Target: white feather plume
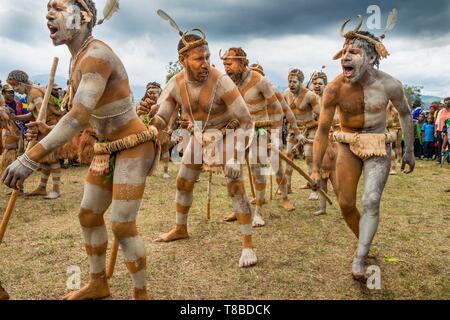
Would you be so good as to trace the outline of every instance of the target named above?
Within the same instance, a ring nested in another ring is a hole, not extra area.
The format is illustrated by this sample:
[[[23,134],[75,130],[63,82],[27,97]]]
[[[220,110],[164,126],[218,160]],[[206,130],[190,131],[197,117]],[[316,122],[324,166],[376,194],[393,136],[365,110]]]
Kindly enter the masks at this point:
[[[168,21],[171,26],[176,30],[177,30],[180,36],[184,35],[183,34],[183,33],[175,21],[175,20],[170,17],[167,13],[160,9],[158,9],[157,12],[158,15],[164,20]]]
[[[119,0],[108,0],[103,10],[103,19],[99,20],[97,24],[99,25],[103,23],[105,20],[109,20],[114,14],[116,12],[119,10]]]
[[[381,38],[384,38],[387,32],[392,31],[395,26],[397,22],[398,18],[398,11],[395,7],[390,13],[388,17],[386,27],[382,35],[381,34]]]

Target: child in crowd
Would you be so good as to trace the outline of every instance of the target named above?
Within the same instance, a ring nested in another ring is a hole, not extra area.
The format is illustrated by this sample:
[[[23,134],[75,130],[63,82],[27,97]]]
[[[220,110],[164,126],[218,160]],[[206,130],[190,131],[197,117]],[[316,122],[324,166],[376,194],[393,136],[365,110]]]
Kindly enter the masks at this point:
[[[428,122],[424,123],[421,130],[422,130],[424,138],[424,156],[426,160],[432,160],[434,152],[434,148],[435,136],[434,138],[435,129],[434,118],[431,112],[428,116],[427,121]]]

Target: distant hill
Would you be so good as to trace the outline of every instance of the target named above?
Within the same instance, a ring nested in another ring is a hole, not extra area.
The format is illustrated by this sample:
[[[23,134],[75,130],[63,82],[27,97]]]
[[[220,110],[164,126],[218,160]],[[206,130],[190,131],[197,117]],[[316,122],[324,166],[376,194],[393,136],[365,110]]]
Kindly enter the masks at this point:
[[[433,102],[437,101],[441,101],[442,99],[441,97],[433,96],[422,95],[421,97],[423,104],[423,105],[425,109],[429,109],[430,106]]]

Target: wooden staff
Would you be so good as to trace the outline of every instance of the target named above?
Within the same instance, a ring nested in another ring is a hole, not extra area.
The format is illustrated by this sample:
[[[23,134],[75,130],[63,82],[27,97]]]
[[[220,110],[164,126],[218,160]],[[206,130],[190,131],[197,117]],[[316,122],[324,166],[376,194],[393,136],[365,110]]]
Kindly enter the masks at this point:
[[[270,178],[270,201],[274,200],[273,199],[273,176],[271,173]]]
[[[212,172],[210,169],[209,174],[208,184],[207,191],[207,203],[206,214],[206,218],[209,220],[211,216],[211,201],[212,183]]]
[[[36,122],[46,122],[47,112],[47,107],[50,99],[55,77],[56,72],[59,60],[56,56],[53,60],[53,62],[49,78],[48,83],[42,104],[37,117]],[[3,216],[3,218],[0,227],[0,244],[2,241],[5,233],[15,205],[19,192],[20,190],[14,189],[8,202],[8,204]],[[28,143],[26,152],[30,150],[34,145],[37,141],[31,141]]]
[[[248,172],[249,178],[251,190],[253,198],[256,198],[255,188],[254,187],[253,180],[253,176],[249,162],[249,160],[247,156],[246,161]]]
[[[115,267],[118,253],[119,245],[119,244],[118,240],[114,237],[111,253],[109,261],[106,275],[108,280],[110,278],[111,278],[114,272]]]
[[[280,150],[276,149],[277,150],[280,157],[282,159],[288,164],[295,170],[300,173],[300,175],[304,177],[311,185],[314,185],[314,181],[310,178],[310,176],[299,167],[286,155],[282,152]],[[317,191],[326,198],[330,205],[332,205],[332,202],[328,195],[327,195],[325,191],[320,188]]]

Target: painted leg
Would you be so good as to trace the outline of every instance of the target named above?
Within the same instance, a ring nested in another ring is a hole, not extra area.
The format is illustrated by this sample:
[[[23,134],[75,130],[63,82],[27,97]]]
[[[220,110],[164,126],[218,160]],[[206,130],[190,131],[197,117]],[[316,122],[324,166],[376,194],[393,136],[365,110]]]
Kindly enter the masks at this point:
[[[107,231],[104,220],[104,214],[111,203],[112,195],[111,189],[113,184],[106,181],[104,177],[100,176],[94,177],[88,173],[84,188],[84,193],[79,214],[79,218],[85,242],[85,246],[90,268],[90,280],[88,284],[78,291],[71,292],[63,297],[67,300],[84,300],[99,299],[109,297],[110,293],[105,270],[107,245],[108,241]]]
[[[314,215],[317,216],[326,214],[326,209],[327,203],[325,197],[321,194],[319,194],[319,211],[315,212]],[[320,187],[326,192],[328,191],[327,186],[328,179],[322,179],[320,182]]]
[[[336,165],[336,177],[339,190],[338,200],[342,215],[345,221],[357,238],[359,237],[359,224],[360,214],[356,206],[357,186],[362,170],[362,161],[351,152],[348,145],[339,143],[338,146],[338,153]]]
[[[40,183],[37,189],[36,189],[30,193],[28,193],[25,195],[31,197],[36,196],[46,196],[47,194],[46,188],[51,171],[51,169],[49,165],[47,165],[41,164],[41,178]]]
[[[61,196],[60,189],[61,169],[60,163],[59,162],[57,163],[51,164],[51,173],[53,181],[53,190],[49,192],[45,198],[46,199],[56,199],[60,197]]]
[[[182,164],[176,180],[177,187],[176,196],[176,226],[168,232],[158,237],[155,241],[160,242],[168,242],[188,238],[187,223],[188,217],[188,213],[192,204],[193,198],[193,191],[194,185],[202,171],[202,165],[194,165]]]
[[[296,210],[295,209],[295,205],[289,200],[288,195],[288,188],[287,179],[283,171],[281,164],[280,164],[277,172],[276,173],[276,179],[278,186],[279,184],[279,189],[281,193],[282,197],[282,206],[285,210],[290,211]]]
[[[288,164],[286,164],[286,171],[285,171],[287,182],[287,190],[288,194],[292,194],[292,180],[293,168]],[[294,158],[294,148],[297,143],[297,139],[289,137],[291,138],[288,138],[287,149],[287,155],[292,161]],[[280,193],[281,195],[281,191],[280,189]]]
[[[364,261],[368,254],[371,245],[379,224],[380,206],[381,197],[389,175],[390,163],[389,151],[387,157],[373,157],[364,161],[363,169],[364,177],[364,193],[362,201],[363,203],[363,214],[360,220],[359,227],[359,242],[356,256],[353,261],[352,268],[352,273],[355,279],[366,281]]]
[[[138,233],[136,223],[138,213],[144,192],[146,179],[154,161],[155,154],[152,143],[147,143],[121,152],[117,157],[115,167],[113,182],[113,189],[112,214],[111,218],[112,224],[112,229],[115,237],[118,241],[123,253],[126,266],[130,273],[134,284],[134,300],[148,300],[146,284],[146,255],[144,242]]]
[[[245,194],[244,184],[241,176],[240,178],[234,180],[234,179],[227,178],[227,184],[228,192],[232,200],[233,206],[233,210],[236,214],[239,226],[242,236],[242,251],[239,263],[239,267],[249,267],[255,265],[257,262],[257,258],[253,248],[252,237],[252,221],[250,204]]]
[[[264,197],[266,185],[266,177],[262,173],[262,168],[261,164],[253,164],[252,167],[252,171],[254,175],[255,187],[256,194],[255,211],[252,223],[253,227],[261,227],[265,225],[265,222],[262,216],[262,208],[264,201]]]
[[[170,176],[168,172],[170,157],[168,145],[165,145],[163,148],[162,154],[163,170],[164,170],[163,177],[165,179],[169,179],[170,177]]]

